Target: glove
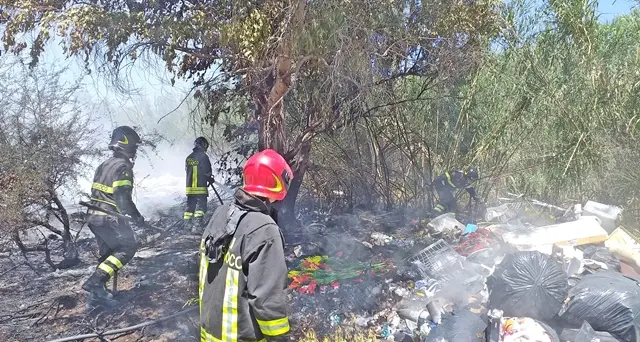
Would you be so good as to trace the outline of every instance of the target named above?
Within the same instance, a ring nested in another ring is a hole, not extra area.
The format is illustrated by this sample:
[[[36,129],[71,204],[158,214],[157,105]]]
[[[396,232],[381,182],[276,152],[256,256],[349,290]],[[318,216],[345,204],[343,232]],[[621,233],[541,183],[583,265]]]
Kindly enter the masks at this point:
[[[215,180],[213,177],[214,176],[210,177],[208,181],[209,185],[210,185],[214,184]]]

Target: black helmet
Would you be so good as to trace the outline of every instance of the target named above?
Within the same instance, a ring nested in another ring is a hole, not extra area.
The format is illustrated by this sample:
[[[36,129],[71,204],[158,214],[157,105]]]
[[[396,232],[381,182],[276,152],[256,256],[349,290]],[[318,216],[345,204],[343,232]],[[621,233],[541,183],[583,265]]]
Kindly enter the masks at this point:
[[[195,147],[199,147],[203,149],[206,152],[209,146],[209,143],[207,139],[203,137],[199,137],[195,139],[194,144]]]
[[[138,147],[141,143],[141,139],[134,129],[128,126],[118,126],[112,133],[111,141],[109,145],[109,149],[114,151],[119,152],[130,158],[134,158]]]
[[[479,179],[479,176],[477,170],[474,168],[468,168],[464,173],[465,176],[472,181],[475,181]]]

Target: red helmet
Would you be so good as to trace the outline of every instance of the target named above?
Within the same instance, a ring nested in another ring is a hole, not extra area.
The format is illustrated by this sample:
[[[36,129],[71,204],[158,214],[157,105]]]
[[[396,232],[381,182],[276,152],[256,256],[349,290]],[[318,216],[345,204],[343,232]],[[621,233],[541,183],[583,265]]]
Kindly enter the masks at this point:
[[[287,193],[288,188],[293,177],[293,173],[290,167],[283,157],[275,151],[271,149],[266,149],[251,156],[247,161],[243,169],[244,190],[249,193],[258,196],[267,198],[276,201],[280,201],[284,199]]]

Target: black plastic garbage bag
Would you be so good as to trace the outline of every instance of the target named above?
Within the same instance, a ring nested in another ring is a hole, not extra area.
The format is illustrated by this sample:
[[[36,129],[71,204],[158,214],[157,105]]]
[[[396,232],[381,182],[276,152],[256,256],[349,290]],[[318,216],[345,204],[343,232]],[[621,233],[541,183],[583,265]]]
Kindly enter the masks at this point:
[[[484,331],[487,327],[487,323],[478,315],[473,313],[466,309],[462,309],[450,314],[443,315],[441,324],[435,326],[422,342],[485,342],[485,337]]]
[[[607,265],[608,269],[614,271],[620,271],[621,267],[619,259],[610,253],[606,247],[602,247],[591,245],[586,247],[583,251],[583,255],[585,259],[589,259],[601,262]]]
[[[560,310],[568,292],[568,276],[563,270],[560,263],[546,255],[535,251],[509,253],[496,268],[493,274],[487,278],[487,285],[489,292],[489,308],[502,310],[507,317],[527,317],[544,321],[553,318]]]
[[[632,342],[640,341],[640,285],[635,281],[626,277],[619,273],[610,271],[604,271],[584,276],[569,293],[569,300],[560,313],[562,319],[573,326],[580,326],[585,320],[597,331],[606,331],[621,341]]]

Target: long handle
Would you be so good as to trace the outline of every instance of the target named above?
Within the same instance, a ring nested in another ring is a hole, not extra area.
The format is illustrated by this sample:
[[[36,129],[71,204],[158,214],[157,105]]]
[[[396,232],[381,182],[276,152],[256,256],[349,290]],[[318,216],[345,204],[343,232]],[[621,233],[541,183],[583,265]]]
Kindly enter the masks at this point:
[[[90,209],[102,212],[109,215],[123,219],[130,221],[134,220],[130,217],[110,210],[104,209],[89,203],[88,202],[80,201],[79,204],[84,206]]]
[[[223,205],[224,204],[221,198],[221,197],[216,189],[213,184],[214,183],[209,183],[210,186],[213,190],[219,200],[221,205]]]
[[[98,207],[87,202],[81,201],[78,203],[90,209],[102,212],[109,215],[119,218],[127,220],[130,222],[134,219],[130,217],[116,212]],[[155,230],[161,231],[165,231],[165,230],[149,224],[145,222],[145,226],[146,226]]]

